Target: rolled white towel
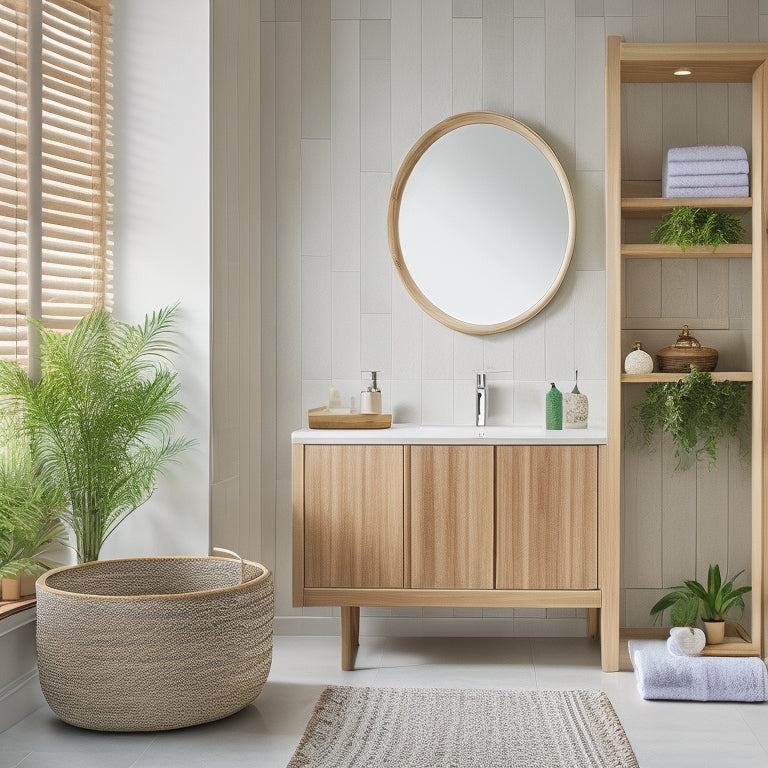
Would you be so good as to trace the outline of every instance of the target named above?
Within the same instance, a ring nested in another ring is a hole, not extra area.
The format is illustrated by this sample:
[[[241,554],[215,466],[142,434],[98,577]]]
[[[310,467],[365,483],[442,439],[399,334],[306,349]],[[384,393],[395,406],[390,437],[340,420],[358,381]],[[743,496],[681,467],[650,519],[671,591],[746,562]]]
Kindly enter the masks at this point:
[[[697,175],[680,175],[667,177],[667,188],[703,187],[748,187],[749,179],[747,174],[699,174]]]
[[[668,153],[668,159],[671,161],[686,161],[693,160],[697,161],[706,160],[741,160],[747,158],[746,150],[742,147],[738,146],[721,146],[702,145],[698,146],[669,148]]]
[[[673,627],[670,631],[670,635],[667,641],[667,648],[672,655],[681,656],[696,656],[700,655],[706,644],[706,638],[704,633],[701,629],[692,627]]]
[[[669,176],[701,175],[706,174],[712,175],[731,174],[749,174],[749,162],[745,159],[737,160],[669,161],[665,156],[665,173]]]

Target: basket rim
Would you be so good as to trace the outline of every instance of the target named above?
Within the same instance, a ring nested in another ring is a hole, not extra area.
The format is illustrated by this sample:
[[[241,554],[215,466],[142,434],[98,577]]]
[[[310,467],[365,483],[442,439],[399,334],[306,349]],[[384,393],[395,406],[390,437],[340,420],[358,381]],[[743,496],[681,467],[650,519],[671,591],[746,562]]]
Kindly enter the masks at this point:
[[[210,560],[240,563],[232,558],[216,556],[192,555],[167,555],[163,556],[133,557],[129,558],[115,558],[62,566],[46,571],[36,580],[36,588],[52,595],[65,596],[72,599],[80,599],[92,601],[120,601],[179,600],[197,596],[208,596],[245,590],[261,583],[271,576],[271,570],[261,563],[243,558],[242,563],[261,568],[263,572],[255,578],[242,583],[221,588],[175,593],[121,595],[108,595],[79,592],[58,589],[47,584],[48,578],[64,571],[80,570],[112,563],[161,561],[174,560]]]

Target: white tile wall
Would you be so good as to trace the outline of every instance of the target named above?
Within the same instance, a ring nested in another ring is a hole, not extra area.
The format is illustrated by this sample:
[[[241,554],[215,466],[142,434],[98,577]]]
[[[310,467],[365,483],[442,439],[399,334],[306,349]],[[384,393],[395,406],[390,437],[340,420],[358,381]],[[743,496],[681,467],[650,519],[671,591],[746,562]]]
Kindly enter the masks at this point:
[[[381,369],[385,405],[397,421],[431,424],[471,423],[474,369],[491,369],[490,423],[542,424],[543,398],[551,380],[570,390],[578,367],[580,390],[589,395],[593,424],[605,419],[604,140],[604,37],[619,33],[633,41],[755,39],[768,36],[768,4],[714,0],[367,0],[263,0],[262,5],[262,187],[262,241],[275,300],[273,363],[275,382],[274,508],[262,511],[263,527],[275,540],[262,543],[275,557],[278,617],[296,614],[290,603],[290,431],[306,423],[306,408],[324,403],[329,385],[341,388],[344,398],[359,397],[360,369]],[[507,113],[529,124],[554,147],[570,178],[576,204],[577,236],[571,270],[551,305],[523,326],[493,337],[470,337],[448,330],[425,315],[404,290],[391,265],[385,228],[389,188],[403,157],[424,130],[457,111],[483,108]],[[747,494],[744,466],[732,446],[716,470],[675,475],[668,446],[654,453],[626,453],[627,502],[624,523],[624,608],[627,621],[647,623],[647,609],[670,583],[714,557],[738,567],[750,558],[743,535]],[[625,115],[632,152],[625,161],[625,176],[658,184],[662,149],[682,142],[747,142],[749,94],[742,86],[693,86],[682,95],[658,86],[635,87]],[[635,290],[624,308],[630,318],[660,318],[672,314],[700,314],[704,305],[730,326],[716,331],[736,347],[749,326],[749,262],[731,261],[697,269],[690,263],[628,265]],[[404,631],[418,621],[418,631],[471,632],[478,622],[503,622],[502,616],[463,618],[424,611],[419,617],[375,615],[383,631]],[[585,617],[516,612],[505,633],[585,632]],[[670,330],[648,330],[649,346],[669,344]],[[714,289],[724,268],[730,277],[727,296]],[[726,506],[729,516],[714,514]]]

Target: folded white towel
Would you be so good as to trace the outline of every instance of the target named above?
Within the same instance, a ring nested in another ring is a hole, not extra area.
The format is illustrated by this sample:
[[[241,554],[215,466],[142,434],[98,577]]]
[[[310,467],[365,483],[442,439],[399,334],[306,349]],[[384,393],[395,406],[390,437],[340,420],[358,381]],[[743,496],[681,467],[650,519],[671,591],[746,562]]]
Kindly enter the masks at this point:
[[[670,161],[665,157],[664,161],[667,175],[672,176],[695,175],[707,174],[711,175],[730,174],[749,174],[749,163],[747,159],[738,160]]]
[[[667,176],[667,188],[674,188],[697,187],[748,187],[749,182],[749,178],[747,174],[719,174],[715,175],[709,174],[701,174],[699,175],[687,175]]]
[[[630,657],[636,674],[638,689],[643,699],[664,699],[710,701],[734,701],[755,702],[768,700],[768,669],[762,659],[755,657],[700,657],[677,656],[669,654],[664,640],[631,640],[629,644]]]
[[[670,631],[670,635],[666,642],[669,652],[674,655],[681,656],[696,656],[700,655],[706,644],[706,638],[704,633],[701,629],[692,627],[673,627]]]
[[[749,186],[737,186],[735,187],[693,187],[667,188],[663,193],[663,197],[674,198],[692,197],[705,198],[714,198],[719,197],[726,198],[749,197]]]
[[[739,160],[747,158],[746,150],[742,147],[738,146],[716,146],[703,145],[699,146],[670,148],[667,155],[669,161],[708,160]]]

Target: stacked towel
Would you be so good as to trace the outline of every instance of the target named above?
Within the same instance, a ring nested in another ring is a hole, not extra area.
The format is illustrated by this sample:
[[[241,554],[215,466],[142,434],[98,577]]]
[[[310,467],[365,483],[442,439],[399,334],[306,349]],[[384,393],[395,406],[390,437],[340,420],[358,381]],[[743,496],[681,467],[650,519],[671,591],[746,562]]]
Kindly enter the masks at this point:
[[[756,657],[728,657],[680,656],[671,654],[664,640],[630,640],[629,645],[630,657],[636,674],[638,689],[643,699],[762,702],[768,700],[768,670],[764,661]]]
[[[738,146],[695,146],[695,147],[670,148],[664,158],[662,178],[662,196],[667,197],[747,197],[749,193],[749,166],[745,149]]]

